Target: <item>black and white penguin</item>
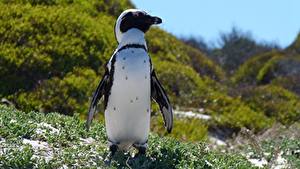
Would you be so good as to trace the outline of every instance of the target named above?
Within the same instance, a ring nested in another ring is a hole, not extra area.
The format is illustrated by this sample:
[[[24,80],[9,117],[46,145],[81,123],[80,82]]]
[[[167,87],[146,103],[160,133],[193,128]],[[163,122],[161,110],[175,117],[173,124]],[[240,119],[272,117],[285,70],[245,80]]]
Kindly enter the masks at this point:
[[[171,132],[173,124],[173,117],[172,108],[168,98],[156,75],[151,63],[151,60],[147,51],[147,47],[144,35],[149,29],[151,25],[159,24],[163,21],[158,17],[150,16],[144,11],[136,9],[129,9],[121,13],[116,22],[115,27],[115,34],[118,46],[113,55],[106,65],[106,71],[93,96],[88,115],[87,124],[88,129],[95,112],[98,101],[104,96],[105,108],[105,122],[110,151],[109,158],[111,158],[117,150],[127,150],[132,146],[138,149],[138,155],[146,153],[147,143],[150,127],[151,97],[159,104],[160,110],[163,116],[165,126],[168,132]]]

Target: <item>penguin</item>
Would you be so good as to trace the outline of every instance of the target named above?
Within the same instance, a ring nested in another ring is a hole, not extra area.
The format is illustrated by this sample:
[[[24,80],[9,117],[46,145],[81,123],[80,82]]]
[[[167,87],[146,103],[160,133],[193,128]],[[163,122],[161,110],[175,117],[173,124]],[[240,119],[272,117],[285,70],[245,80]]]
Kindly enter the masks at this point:
[[[93,95],[88,114],[88,119],[86,125],[88,130],[95,113],[97,104],[102,97],[104,97],[105,117],[105,123],[109,148],[109,153],[106,160],[110,160],[117,151],[127,151],[131,146],[138,150],[138,155],[146,155],[148,137],[150,129],[151,98],[158,104],[163,117],[166,130],[170,133],[173,126],[173,116],[172,107],[165,91],[158,79],[152,66],[151,59],[148,54],[148,50],[145,39],[145,34],[151,26],[162,23],[162,19],[158,17],[150,15],[143,10],[133,9],[128,9],[121,13],[115,24],[115,37],[118,43],[117,48],[108,62],[105,67],[105,73],[96,90]]]

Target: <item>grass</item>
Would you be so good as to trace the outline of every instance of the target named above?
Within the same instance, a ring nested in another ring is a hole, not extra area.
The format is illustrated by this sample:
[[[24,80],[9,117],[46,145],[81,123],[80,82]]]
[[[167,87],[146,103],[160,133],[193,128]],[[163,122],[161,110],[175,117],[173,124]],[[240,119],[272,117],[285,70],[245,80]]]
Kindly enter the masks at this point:
[[[107,168],[104,163],[103,160],[108,152],[106,142],[105,127],[100,123],[94,122],[89,133],[84,128],[84,121],[81,121],[78,116],[71,117],[54,113],[44,114],[36,112],[31,112],[27,113],[11,108],[4,106],[0,106],[0,168],[57,168],[61,167],[78,168],[97,168],[95,167]],[[168,137],[161,138],[155,134],[150,134],[149,141],[149,146],[146,157],[141,157],[132,162],[130,168],[256,168],[249,163],[245,157],[235,153],[226,153],[226,154],[208,149],[205,143],[184,143]],[[133,151],[126,154],[118,153],[109,168],[127,168],[126,160],[128,159]]]

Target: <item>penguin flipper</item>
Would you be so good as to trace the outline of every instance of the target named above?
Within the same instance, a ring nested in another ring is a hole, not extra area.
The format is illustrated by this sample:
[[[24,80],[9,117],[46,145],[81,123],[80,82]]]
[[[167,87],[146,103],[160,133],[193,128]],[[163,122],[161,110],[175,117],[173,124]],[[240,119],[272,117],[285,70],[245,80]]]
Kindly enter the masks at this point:
[[[99,101],[106,92],[106,87],[108,83],[109,79],[109,72],[107,68],[105,72],[105,73],[96,90],[93,95],[93,96],[89,109],[88,116],[86,124],[86,126],[87,129],[88,131],[90,126],[95,113],[98,101]]]
[[[172,107],[168,98],[165,91],[159,81],[154,71],[154,69],[151,73],[151,97],[159,104],[160,110],[163,116],[164,122],[164,124],[166,128],[169,133],[171,132],[173,125],[173,116]]]

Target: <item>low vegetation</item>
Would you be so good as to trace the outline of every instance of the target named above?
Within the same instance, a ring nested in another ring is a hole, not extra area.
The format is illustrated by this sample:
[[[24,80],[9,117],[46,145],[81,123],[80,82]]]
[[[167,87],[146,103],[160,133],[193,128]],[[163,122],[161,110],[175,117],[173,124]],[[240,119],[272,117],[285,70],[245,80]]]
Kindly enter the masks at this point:
[[[278,86],[271,85],[267,85],[265,86],[261,86],[259,87],[246,89],[243,91],[242,98],[245,102],[249,104],[249,106],[260,111],[264,112],[266,116],[270,117],[275,119],[283,124],[291,124],[299,120],[300,118],[300,101],[299,96],[285,89]]]
[[[108,152],[107,147],[105,130],[102,123],[93,123],[90,132],[85,131],[85,121],[81,121],[78,116],[69,117],[55,113],[50,113],[46,115],[36,112],[27,112],[27,113],[3,106],[0,106],[0,168],[49,168],[70,167],[74,168],[83,167],[93,168],[94,167],[106,167],[103,161]],[[122,153],[117,154],[109,168],[121,168],[129,166],[132,168],[255,168],[246,158],[234,153],[228,153],[226,154],[208,149],[204,143],[182,143],[172,138],[166,137],[162,138],[155,134],[150,134],[148,151],[146,157],[140,157],[129,163],[130,154],[123,155]]]

